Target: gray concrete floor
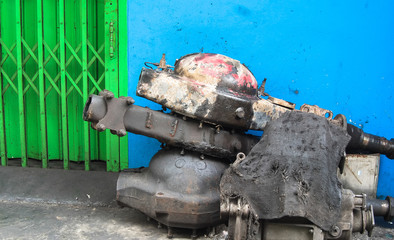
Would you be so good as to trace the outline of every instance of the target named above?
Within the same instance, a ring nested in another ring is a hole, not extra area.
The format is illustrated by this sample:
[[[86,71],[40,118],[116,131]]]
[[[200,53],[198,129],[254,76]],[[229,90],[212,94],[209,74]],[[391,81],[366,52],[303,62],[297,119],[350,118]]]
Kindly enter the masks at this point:
[[[150,239],[167,240],[167,228],[158,228],[157,222],[153,220],[148,221],[146,217],[141,213],[129,208],[111,207],[91,207],[83,205],[65,205],[42,203],[0,202],[0,239],[35,239],[39,240],[50,239],[93,239],[97,240],[112,239],[122,240],[131,239]],[[374,235],[370,239],[367,235],[355,234],[353,240],[371,240],[394,239],[394,229],[392,225],[388,224],[386,229],[378,225],[374,230]],[[182,229],[174,229],[174,238],[180,240],[190,239],[191,231]],[[199,239],[214,239],[206,236],[207,232],[199,232]],[[379,221],[378,224],[386,224]],[[224,239],[217,236],[216,239]]]
[[[31,203],[20,203],[0,202],[0,239],[71,239],[115,239],[119,240],[128,239],[167,239],[167,228],[158,229],[156,221],[148,221],[144,215],[136,211],[129,208],[97,207],[66,205]],[[174,229],[174,236],[177,239],[190,239],[191,231]]]
[[[58,169],[23,168],[17,167],[0,167],[0,239],[120,239],[155,239],[162,240],[167,239],[167,228],[157,228],[158,224],[154,220],[148,221],[145,215],[132,209],[118,207],[115,200],[117,173],[109,173],[102,171],[89,172],[83,171],[66,171]],[[355,234],[352,240],[371,240],[394,239],[394,225],[386,223],[379,217],[373,236],[369,239],[367,235]],[[174,238],[178,240],[190,239],[191,230],[174,229]],[[208,233],[204,231],[199,231],[199,239],[225,239],[219,235],[212,238],[205,237]]]

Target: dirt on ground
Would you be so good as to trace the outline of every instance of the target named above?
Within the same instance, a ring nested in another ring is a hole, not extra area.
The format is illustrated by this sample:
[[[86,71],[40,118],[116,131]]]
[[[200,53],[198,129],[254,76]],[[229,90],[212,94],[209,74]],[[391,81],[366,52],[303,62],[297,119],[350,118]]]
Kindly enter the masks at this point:
[[[157,222],[153,220],[148,221],[145,215],[139,212],[129,208],[111,207],[96,207],[50,204],[8,202],[0,202],[0,239],[12,240],[15,239],[35,239],[39,240],[54,239],[80,239],[85,240],[92,239],[96,240],[107,239],[121,240],[132,239],[140,239],[167,240],[167,228],[162,225],[159,229]],[[366,234],[354,234],[353,240],[373,240],[394,239],[394,227],[391,223],[386,223],[381,219],[377,219],[378,226],[373,230],[373,236],[369,238]],[[198,231],[199,240],[206,239],[224,240],[226,236],[225,228],[223,226],[214,232]],[[183,229],[173,229],[174,235],[174,239],[181,240],[191,239],[191,231]]]

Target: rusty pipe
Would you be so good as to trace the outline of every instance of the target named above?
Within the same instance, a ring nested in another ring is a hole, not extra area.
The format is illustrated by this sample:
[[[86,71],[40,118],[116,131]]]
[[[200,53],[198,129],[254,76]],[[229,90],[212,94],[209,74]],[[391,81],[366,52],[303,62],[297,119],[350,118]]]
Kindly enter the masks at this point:
[[[161,127],[172,128],[176,128],[172,131],[176,131],[178,124],[186,116],[178,117],[134,105],[134,100],[130,97],[125,97],[115,98],[113,93],[104,89],[99,96],[95,95],[90,96],[86,103],[83,115],[84,120],[92,122],[92,126],[99,131],[103,131],[107,128],[111,129],[113,133],[123,137],[127,131],[155,138],[162,142],[168,142],[173,143],[176,139],[166,136],[163,140],[155,131],[149,130],[150,123],[148,120],[155,116],[163,121],[170,121],[171,125],[165,124]],[[348,152],[349,151],[385,154],[389,159],[394,159],[394,139],[389,141],[385,138],[366,133],[361,129],[347,123],[347,131],[351,138],[350,142],[347,147]],[[234,149],[231,155],[234,156],[238,153],[236,152],[245,149],[240,147],[240,142],[244,142],[245,134],[231,134],[227,131],[222,131],[233,139]],[[191,130],[199,126],[200,122],[192,120],[193,124],[184,128],[192,134],[196,132]],[[145,127],[138,125],[133,121],[146,121]],[[196,141],[191,141],[188,147],[193,151],[193,145],[198,145]],[[256,144],[258,140],[248,141],[248,150],[244,153],[247,153],[251,143]],[[204,124],[203,129],[206,130],[214,126],[209,124]],[[237,135],[241,140],[234,140]],[[169,134],[174,136],[174,133]],[[142,118],[136,116],[143,116]]]
[[[92,123],[92,127],[100,132],[110,128],[111,133],[121,136],[127,135],[125,131],[154,138],[169,145],[183,148],[216,157],[234,159],[238,152],[249,153],[253,146],[259,141],[259,137],[251,135],[219,128],[216,128],[212,125],[203,123],[183,116],[179,116],[152,110],[146,107],[145,108],[132,104],[135,102],[129,97],[124,97],[116,98],[108,92],[101,92],[100,96],[94,95],[90,95],[85,105],[83,115],[83,119]]]
[[[353,150],[360,151],[364,151],[370,153],[378,153],[386,155],[389,159],[394,159],[394,139],[388,140],[386,138],[366,133],[361,129],[355,126],[348,124],[347,129],[348,134],[352,137],[347,147],[348,150],[353,151]]]

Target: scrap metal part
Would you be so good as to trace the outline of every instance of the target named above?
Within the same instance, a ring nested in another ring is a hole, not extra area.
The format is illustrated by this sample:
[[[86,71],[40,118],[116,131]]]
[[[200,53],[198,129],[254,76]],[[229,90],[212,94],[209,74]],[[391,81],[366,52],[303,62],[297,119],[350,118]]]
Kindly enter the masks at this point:
[[[162,149],[152,159],[148,168],[135,171],[129,171],[121,172],[117,184],[117,200],[121,203],[139,210],[159,222],[168,226],[194,229],[198,229],[216,225],[225,221],[220,218],[220,200],[219,187],[220,177],[228,165],[215,158],[207,157],[201,158],[201,155],[194,152],[182,152],[181,149]]]
[[[344,151],[344,147],[350,138],[344,129],[329,123],[326,119],[308,113],[296,112],[290,112],[285,114],[280,118],[268,124],[262,139],[247,156],[239,153],[236,160],[225,172],[220,182],[221,198],[221,218],[228,218],[228,228],[229,239],[262,239],[266,240],[277,239],[315,240],[334,239],[351,240],[353,232],[366,232],[370,235],[375,224],[373,216],[384,216],[387,221],[393,217],[393,198],[387,196],[386,200],[368,199],[365,194],[355,195],[351,190],[343,189],[337,177],[337,168]]]
[[[117,198],[120,203],[137,209],[169,227],[169,238],[172,234],[171,227],[189,228],[193,230],[215,225],[228,220],[230,239],[278,239],[283,232],[298,238],[318,240],[323,239],[347,239],[353,231],[371,231],[373,227],[373,216],[378,214],[390,220],[394,214],[394,199],[366,201],[365,195],[357,195],[342,189],[336,175],[339,162],[351,137],[347,150],[354,152],[382,153],[394,159],[394,141],[364,133],[361,129],[347,124],[346,117],[340,114],[334,118],[332,112],[314,105],[304,104],[299,110],[295,110],[295,104],[264,94],[264,84],[258,90],[256,80],[251,72],[238,61],[219,54],[198,53],[185,56],[176,62],[174,70],[167,64],[163,55],[157,69],[142,69],[137,89],[137,95],[154,101],[171,110],[170,114],[134,105],[134,99],[130,97],[116,97],[112,92],[104,90],[98,95],[91,95],[86,102],[83,115],[84,120],[92,122],[92,127],[99,131],[109,130],[120,137],[130,132],[155,138],[169,146],[180,148],[164,149],[155,155],[148,168],[122,172],[118,180]],[[265,131],[262,139],[244,133],[250,129]],[[236,161],[229,167],[224,162],[232,161],[237,156]]]
[[[325,118],[335,124],[348,129],[348,133],[354,138],[349,146],[353,152],[378,153],[385,154],[389,159],[394,159],[394,139],[390,140],[370,134],[365,134],[362,130],[351,125],[347,125],[345,116],[340,114],[334,117],[332,112],[314,105],[304,104],[299,110],[295,110],[295,104],[270,96],[265,100],[261,95],[268,96],[257,89],[257,81],[249,70],[237,60],[219,54],[201,53],[185,55],[175,63],[174,71],[167,69],[163,71],[148,69],[142,69],[137,89],[137,95],[149,99],[183,115],[213,124],[231,128],[244,129],[263,130],[270,121],[277,119],[287,111],[298,111],[309,112]]]
[[[243,152],[248,153],[259,140],[257,136],[222,129],[190,119],[185,117],[168,114],[141,107],[133,104],[134,100],[130,97],[119,97],[121,98],[108,97],[109,91],[103,91],[100,96],[91,95],[86,103],[84,113],[84,120],[92,122],[92,127],[100,131],[110,129],[112,133],[122,136],[126,135],[126,131],[158,139],[161,142],[171,145],[203,153],[207,155],[225,158],[232,158],[239,152]]]
[[[329,123],[326,119],[313,114],[293,111],[285,114],[280,118],[268,124],[261,140],[251,151],[244,160],[235,161],[222,177],[221,184],[221,192],[223,199],[234,196],[241,196],[246,199],[255,215],[262,219],[276,219],[284,217],[300,217],[305,218],[327,232],[338,220],[340,216],[341,194],[340,183],[337,177],[337,170],[340,160],[344,155],[345,147],[350,139],[345,130]]]
[[[348,134],[352,136],[352,138],[348,146],[348,151],[353,152],[365,151],[371,153],[378,153],[386,155],[389,159],[394,159],[394,139],[388,140],[385,138],[366,133],[361,129],[349,124],[347,127]]]
[[[223,126],[232,128],[261,130],[265,128],[266,123],[278,117],[290,109],[273,103],[271,100],[260,99],[258,95],[257,82],[252,73],[243,65],[238,61],[219,54],[199,53],[184,56],[175,63],[175,68],[173,72],[165,71],[157,71],[149,69],[142,69],[137,89],[137,95],[147,98],[183,115]]]
[[[374,213],[373,206],[367,203],[365,195],[354,195],[352,191],[347,189],[342,189],[342,199],[340,207],[340,215],[337,222],[329,230],[325,231],[318,226],[312,223],[304,218],[284,217],[277,219],[260,219],[253,212],[246,199],[239,197],[234,197],[221,202],[221,215],[229,217],[229,231],[228,233],[229,239],[262,240],[275,240],[279,239],[304,240],[324,240],[328,239],[351,240],[353,232],[361,232],[367,231],[370,237],[374,226]]]
[[[110,128],[111,133],[121,136],[125,136],[127,131],[158,139],[160,141],[172,145],[204,153],[208,155],[224,158],[234,158],[239,151],[248,154],[251,149],[258,141],[258,137],[234,130],[228,130],[216,124],[208,124],[178,115],[174,114],[168,114],[134,105],[134,99],[130,97],[123,97],[115,98],[113,93],[107,90],[102,90],[99,95],[90,95],[85,105],[83,116],[84,120],[92,122],[92,127],[100,132]],[[346,123],[346,119],[343,115],[339,114],[334,118],[332,112],[315,106],[304,104],[300,111],[312,113],[318,116],[325,117],[329,122],[348,130],[347,131],[352,138],[346,150],[354,152],[381,153],[392,159],[394,156],[394,139],[390,140],[370,134],[364,133],[364,131],[352,125]],[[246,115],[244,108],[240,107],[234,110],[237,118],[244,119]],[[272,112],[272,110],[267,109],[267,112]],[[223,108],[229,108],[225,104]],[[261,104],[269,103],[266,101]]]

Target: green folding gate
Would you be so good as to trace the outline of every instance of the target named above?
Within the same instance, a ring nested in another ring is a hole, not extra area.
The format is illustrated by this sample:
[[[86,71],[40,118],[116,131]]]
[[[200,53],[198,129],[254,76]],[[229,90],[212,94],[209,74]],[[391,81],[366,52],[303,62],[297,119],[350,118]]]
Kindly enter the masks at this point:
[[[86,170],[89,170],[91,160],[107,161],[107,171],[117,171],[128,167],[127,137],[121,138],[105,132],[100,133],[91,130],[87,122],[82,121],[83,106],[89,95],[107,89],[113,92],[116,96],[127,95],[127,37],[126,0],[0,0],[0,135],[0,147],[1,165],[6,166],[9,158],[20,158],[22,167],[28,166],[30,158],[42,160],[42,167],[47,168],[51,160],[63,160],[64,168],[68,170],[70,161],[84,161]]]

